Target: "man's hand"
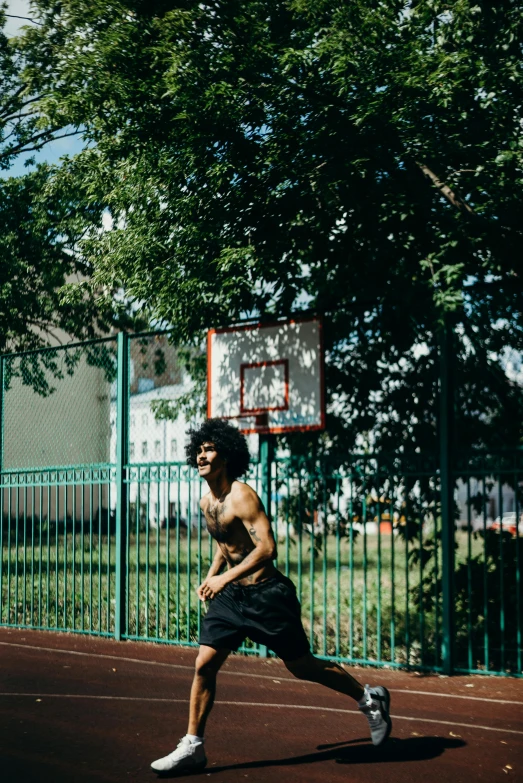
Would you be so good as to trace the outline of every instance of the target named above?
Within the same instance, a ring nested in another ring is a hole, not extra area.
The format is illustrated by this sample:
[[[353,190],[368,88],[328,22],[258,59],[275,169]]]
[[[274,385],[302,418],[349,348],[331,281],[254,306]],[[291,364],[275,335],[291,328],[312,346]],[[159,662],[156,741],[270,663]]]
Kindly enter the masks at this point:
[[[218,576],[207,577],[197,590],[197,595],[202,602],[214,598],[217,594],[223,590],[227,583],[223,575],[216,575]]]

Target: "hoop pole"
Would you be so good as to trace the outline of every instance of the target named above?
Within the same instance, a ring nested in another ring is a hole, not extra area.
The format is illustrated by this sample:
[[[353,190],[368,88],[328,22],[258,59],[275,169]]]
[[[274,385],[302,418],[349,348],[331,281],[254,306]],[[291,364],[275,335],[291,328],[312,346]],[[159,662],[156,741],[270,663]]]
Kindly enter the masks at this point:
[[[261,499],[269,521],[272,522],[271,506],[272,492],[272,466],[274,457],[275,443],[275,436],[271,434],[259,434],[259,455],[261,470]],[[268,657],[268,648],[264,645],[260,645],[260,657]]]

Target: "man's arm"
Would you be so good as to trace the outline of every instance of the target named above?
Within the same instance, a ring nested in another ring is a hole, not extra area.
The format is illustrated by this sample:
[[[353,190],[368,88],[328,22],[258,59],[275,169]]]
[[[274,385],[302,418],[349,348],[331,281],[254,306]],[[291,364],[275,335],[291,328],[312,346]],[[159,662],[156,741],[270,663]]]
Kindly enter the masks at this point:
[[[206,591],[205,587],[208,579],[219,575],[223,567],[226,563],[226,559],[222,552],[220,547],[217,545],[214,557],[205,580],[197,589],[197,594],[201,601],[205,601],[207,597],[212,597],[206,595]]]
[[[251,488],[244,485],[231,500],[231,512],[242,521],[254,544],[254,549],[246,556],[242,562],[218,576],[206,579],[199,588],[198,594],[202,600],[213,598],[216,593],[221,591],[226,584],[245,577],[258,570],[268,561],[272,560],[276,557],[277,549],[272,529],[259,498]]]
[[[277,548],[271,525],[267,517],[262,504],[257,494],[250,488],[244,485],[233,503],[232,511],[243,523],[252,540],[255,547],[244,559],[241,563],[229,569],[223,575],[227,583],[245,577],[257,570],[268,561],[272,561],[277,555]]]
[[[217,545],[215,554],[207,575],[207,578],[217,575],[220,573],[226,563],[226,559],[222,552],[221,548]]]

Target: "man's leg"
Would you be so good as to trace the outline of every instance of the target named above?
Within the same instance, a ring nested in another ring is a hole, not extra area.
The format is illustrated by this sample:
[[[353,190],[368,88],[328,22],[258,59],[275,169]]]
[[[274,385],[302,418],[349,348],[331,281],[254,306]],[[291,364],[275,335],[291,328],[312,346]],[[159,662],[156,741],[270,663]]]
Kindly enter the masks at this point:
[[[199,650],[195,665],[195,672],[191,690],[188,730],[188,734],[203,738],[207,719],[213,706],[216,688],[216,675],[230,653],[228,649],[216,649],[202,645]]]
[[[293,675],[301,679],[317,682],[327,687],[347,695],[359,702],[364,697],[364,687],[342,667],[335,662],[319,659],[312,655],[312,652],[294,661],[284,661],[286,667]]]
[[[364,687],[341,666],[331,661],[326,661],[316,658],[310,652],[304,656],[295,660],[284,662],[288,670],[298,678],[316,682],[351,697],[357,701],[359,709],[363,712],[369,723],[373,745],[381,745],[388,737],[393,726],[389,715],[390,697],[386,688],[382,686],[372,688]]]
[[[194,677],[191,690],[189,716],[188,732],[180,741],[176,749],[166,756],[155,761],[151,765],[152,769],[159,773],[198,771],[204,768],[207,762],[204,748],[203,737],[206,721],[213,705],[216,686],[216,677],[217,673],[230,653],[230,649],[216,649],[201,644],[196,660]]]

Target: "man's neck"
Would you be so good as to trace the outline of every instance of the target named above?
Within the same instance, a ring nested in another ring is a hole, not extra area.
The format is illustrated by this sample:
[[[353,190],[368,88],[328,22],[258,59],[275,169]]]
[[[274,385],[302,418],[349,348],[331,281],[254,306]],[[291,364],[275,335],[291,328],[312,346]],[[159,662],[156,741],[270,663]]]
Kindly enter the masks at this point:
[[[221,473],[215,477],[207,479],[207,482],[212,496],[217,500],[221,498],[229,492],[232,484],[225,473]]]

